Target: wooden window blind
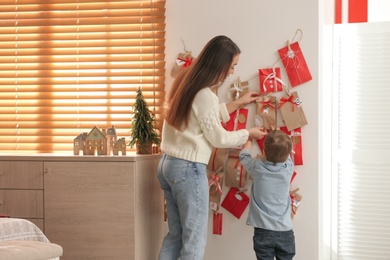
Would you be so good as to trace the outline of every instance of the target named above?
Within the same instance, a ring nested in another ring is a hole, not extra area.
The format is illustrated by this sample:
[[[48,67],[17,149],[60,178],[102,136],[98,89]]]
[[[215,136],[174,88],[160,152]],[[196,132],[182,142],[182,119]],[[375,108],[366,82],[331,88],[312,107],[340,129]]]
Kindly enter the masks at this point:
[[[157,0],[144,1],[126,0],[103,1],[99,0],[2,0],[0,4],[0,152],[67,153],[73,150],[73,141],[81,132],[88,132],[95,126],[104,129],[114,126],[118,137],[129,138],[132,110],[137,88],[141,87],[147,103],[157,119],[157,128],[161,130],[162,120],[162,104],[164,100],[165,64],[165,1]]]

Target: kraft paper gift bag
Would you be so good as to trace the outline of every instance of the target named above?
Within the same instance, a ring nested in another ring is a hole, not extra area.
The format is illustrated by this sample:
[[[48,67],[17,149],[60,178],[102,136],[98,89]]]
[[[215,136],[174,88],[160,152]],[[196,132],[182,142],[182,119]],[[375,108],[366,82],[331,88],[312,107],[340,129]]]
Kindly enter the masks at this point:
[[[243,192],[238,189],[239,188],[232,187],[227,194],[222,203],[221,206],[231,213],[238,219],[240,219],[240,218],[247,207],[249,203],[249,197]]]
[[[293,219],[296,214],[297,211],[302,199],[302,195],[298,194],[299,188],[296,189],[291,191],[290,190],[291,207],[291,218]]]
[[[285,68],[287,75],[292,87],[300,85],[312,79],[312,77],[302,51],[300,47],[299,42],[295,42],[291,44],[288,42],[287,46],[278,50],[279,55],[282,62]]]
[[[179,54],[171,70],[171,77],[175,78],[180,72],[183,69],[191,65],[192,63],[193,58],[191,52],[187,52],[183,53],[179,53]]]
[[[225,123],[225,129],[228,131],[234,131],[247,128],[246,127],[247,120],[248,114],[248,109],[244,108],[242,108],[240,109],[235,111],[230,114],[230,119],[229,121]]]
[[[274,68],[267,68],[259,69],[260,92],[262,94],[264,94],[274,92],[278,92],[282,91],[282,85],[283,83],[281,79],[281,74],[280,69],[281,68],[278,67]]]
[[[302,101],[300,100],[297,92],[293,92],[280,98],[279,102],[278,103],[278,107],[279,109],[285,125],[287,127],[288,131],[291,131],[300,127],[302,127],[308,124],[305,114],[302,107]]]
[[[207,166],[207,170],[211,171],[215,171],[219,168],[222,167],[223,170],[224,168],[225,161],[226,159],[227,149],[225,148],[213,148],[213,150]]]
[[[222,223],[223,217],[222,213],[218,212],[213,212],[213,234],[216,235],[222,235]]]
[[[208,171],[207,175],[208,175],[209,196],[209,208],[214,211],[218,211],[219,209],[221,197],[222,193],[223,195],[222,188],[224,175],[222,171],[222,166],[215,171]]]
[[[248,87],[249,83],[247,81],[243,82],[242,83],[240,79],[238,76],[237,82],[234,83],[230,85],[231,89],[230,89],[232,93],[232,99],[235,100],[236,100],[244,95],[249,91]]]
[[[302,143],[301,128],[297,128],[291,131],[287,130],[287,127],[283,126],[279,128],[288,135],[290,136],[292,143],[292,150],[291,157],[294,163],[294,165],[303,165],[302,148]]]
[[[226,156],[225,167],[225,178],[224,176],[225,185],[229,187],[233,187],[242,188],[246,185],[248,173],[247,172],[241,163],[239,159],[239,154],[241,150],[239,149],[229,149]]]
[[[255,126],[264,128],[268,131],[272,129],[272,127],[276,127],[277,123],[277,104],[276,97],[269,95],[262,95],[256,102],[256,109],[255,122]]]

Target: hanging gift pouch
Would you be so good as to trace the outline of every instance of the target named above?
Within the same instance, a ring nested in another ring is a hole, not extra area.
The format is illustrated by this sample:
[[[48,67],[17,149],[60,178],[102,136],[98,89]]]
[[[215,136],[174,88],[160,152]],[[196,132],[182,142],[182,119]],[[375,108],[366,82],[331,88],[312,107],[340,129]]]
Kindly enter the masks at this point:
[[[237,218],[240,219],[241,216],[245,210],[249,203],[249,198],[245,193],[240,191],[238,188],[232,187],[227,194],[222,203],[221,206],[231,213]]]
[[[222,166],[215,171],[208,171],[207,175],[208,175],[209,196],[209,208],[214,211],[218,211],[219,209],[221,197],[222,193],[223,194],[222,190],[223,180],[224,175],[222,171]]]
[[[222,223],[223,217],[222,213],[217,212],[213,212],[213,234],[216,235],[222,235]]]
[[[302,107],[302,102],[299,98],[297,92],[293,92],[280,98],[278,107],[279,109],[285,125],[287,127],[288,131],[291,131],[297,128],[302,127],[308,124],[305,114]]]
[[[287,42],[287,46],[278,50],[278,53],[283,64],[292,87],[297,86],[311,80],[312,78],[310,71],[307,64],[300,46],[299,41],[294,41],[295,36],[300,32],[302,36],[302,30],[298,29],[292,41],[294,43],[290,44],[290,41]]]
[[[227,151],[227,149],[225,148],[213,148],[213,150],[211,156],[207,165],[207,170],[211,171],[215,171],[219,168],[222,167],[222,168],[224,167]]]
[[[234,111],[230,114],[230,119],[229,121],[225,123],[225,129],[228,131],[234,131],[247,128],[246,127],[247,120],[248,114],[248,109],[244,108],[241,108],[241,109]]]
[[[175,78],[179,73],[181,70],[191,65],[192,63],[193,58],[190,51],[189,53],[188,51],[184,53],[179,53],[179,54],[171,70],[171,77]]]
[[[248,87],[249,83],[247,81],[245,82],[241,82],[240,78],[238,77],[237,81],[230,85],[231,89],[232,98],[233,100],[237,100],[238,99],[244,95],[249,91]]]
[[[255,120],[255,126],[264,128],[267,130],[271,130],[273,126],[275,129],[277,125],[277,104],[276,97],[269,95],[263,95],[259,97],[259,98],[256,102],[257,107],[256,111]]]
[[[281,75],[280,68],[276,67],[278,68],[269,68],[259,69],[260,92],[260,93],[264,94],[274,92],[278,92],[282,91],[282,85],[283,83],[281,79]]]
[[[248,173],[247,172],[241,163],[239,159],[239,154],[241,150],[235,149],[229,149],[226,155],[225,167],[225,175],[224,177],[225,185],[229,187],[233,187],[242,188],[246,185]]]
[[[291,218],[293,219],[296,214],[297,211],[302,199],[302,195],[298,194],[299,188],[296,189],[291,191],[290,190],[291,207]]]
[[[287,127],[283,126],[279,128],[281,129],[280,130],[284,132],[288,135],[290,136],[292,143],[292,150],[291,157],[293,161],[294,165],[303,165],[302,147],[302,143],[301,128],[297,128],[291,131],[289,131],[288,132]]]

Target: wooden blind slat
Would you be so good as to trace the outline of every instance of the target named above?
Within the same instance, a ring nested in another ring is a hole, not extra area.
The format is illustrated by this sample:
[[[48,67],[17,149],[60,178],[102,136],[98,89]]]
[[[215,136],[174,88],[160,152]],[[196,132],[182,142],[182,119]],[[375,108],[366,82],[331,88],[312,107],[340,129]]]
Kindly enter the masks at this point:
[[[2,0],[0,4],[0,108],[0,152],[16,152],[73,153],[73,139],[82,132],[88,132],[95,126],[104,129],[114,125],[118,136],[128,138],[132,116],[132,108],[138,87],[142,87],[146,102],[157,120],[156,127],[161,130],[164,97],[165,71],[165,0],[149,1],[118,0],[114,1],[84,0],[49,0],[39,3],[35,0]]]

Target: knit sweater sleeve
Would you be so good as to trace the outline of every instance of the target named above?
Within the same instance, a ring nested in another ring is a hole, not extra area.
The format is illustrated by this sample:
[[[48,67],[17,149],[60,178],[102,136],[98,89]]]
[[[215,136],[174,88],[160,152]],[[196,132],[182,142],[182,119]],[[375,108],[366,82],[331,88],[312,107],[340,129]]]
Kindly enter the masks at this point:
[[[226,121],[228,115],[227,113],[226,104],[219,104],[218,97],[208,88],[203,89],[205,90],[200,91],[197,95],[194,100],[193,107],[193,111],[197,119],[201,129],[205,137],[214,147],[221,148],[230,148],[243,145],[248,139],[249,134],[248,130],[244,129],[230,132],[225,130],[222,126],[221,121]],[[221,110],[222,105],[222,109],[226,109],[225,111]]]

